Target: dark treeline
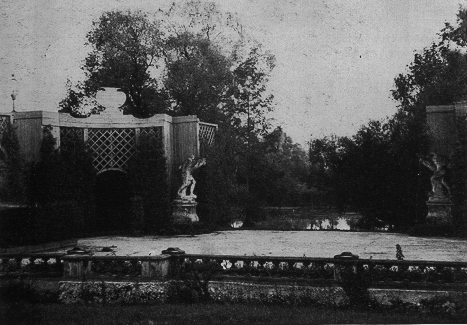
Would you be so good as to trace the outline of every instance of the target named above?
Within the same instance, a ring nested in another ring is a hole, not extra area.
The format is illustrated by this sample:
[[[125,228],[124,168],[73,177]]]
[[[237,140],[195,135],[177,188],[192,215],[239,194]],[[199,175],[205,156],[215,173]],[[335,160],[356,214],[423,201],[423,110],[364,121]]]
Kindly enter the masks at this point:
[[[382,121],[372,121],[361,127],[355,135],[350,137],[327,137],[312,140],[310,144],[311,179],[310,184],[319,192],[319,199],[340,209],[358,211],[363,215],[362,224],[369,228],[383,224],[389,224],[400,230],[406,230],[423,221],[427,213],[426,202],[430,188],[430,171],[421,165],[416,154],[429,155],[429,140],[427,132],[425,111],[427,105],[449,105],[466,99],[467,91],[467,57],[465,50],[467,43],[467,10],[461,8],[458,15],[457,25],[446,24],[439,34],[439,40],[415,55],[406,72],[395,77],[395,88],[391,91],[393,99],[399,103],[398,110],[393,116]],[[465,229],[466,222],[467,180],[466,172],[467,168],[466,123],[465,117],[459,117],[457,130],[452,130],[459,138],[450,160],[448,180],[452,186],[454,229]]]

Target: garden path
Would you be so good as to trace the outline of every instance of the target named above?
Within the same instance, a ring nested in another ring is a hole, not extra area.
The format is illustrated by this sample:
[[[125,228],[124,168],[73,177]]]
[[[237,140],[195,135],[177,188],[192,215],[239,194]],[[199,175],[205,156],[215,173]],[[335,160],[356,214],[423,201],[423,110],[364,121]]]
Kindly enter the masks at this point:
[[[109,253],[97,252],[103,247],[114,246],[115,255],[158,255],[164,249],[171,247],[177,247],[191,254],[247,255],[309,257],[331,257],[344,251],[349,251],[360,256],[360,258],[387,259],[395,259],[396,250],[395,244],[401,245],[406,260],[463,261],[467,261],[467,240],[463,239],[432,237],[414,237],[402,234],[375,232],[312,231],[269,231],[231,230],[193,236],[156,236],[134,237],[99,237],[82,239],[77,242],[79,246],[88,248],[100,255],[109,255]]]

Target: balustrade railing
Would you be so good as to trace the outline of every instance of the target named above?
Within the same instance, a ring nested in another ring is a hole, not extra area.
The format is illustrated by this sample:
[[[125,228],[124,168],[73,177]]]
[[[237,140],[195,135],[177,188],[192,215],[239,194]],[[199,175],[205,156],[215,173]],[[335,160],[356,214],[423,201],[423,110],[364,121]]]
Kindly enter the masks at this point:
[[[397,281],[443,283],[467,283],[467,262],[429,261],[397,260],[352,259],[296,257],[243,256],[186,254],[179,256],[186,268],[204,272],[208,271],[217,276],[287,277],[309,279],[331,279],[338,280],[338,269],[345,267],[353,267],[355,272],[360,272],[370,277],[373,282],[392,282]]]
[[[336,260],[332,258],[283,257],[267,256],[248,256],[226,255],[208,255],[186,254],[178,257],[183,260],[185,268],[203,271],[208,271],[218,276],[228,276],[283,277],[288,277],[310,279],[333,279],[334,275],[334,267]]]
[[[284,278],[311,280],[340,281],[340,272],[344,269],[349,269],[356,273],[361,273],[369,277],[372,283],[393,283],[397,282],[410,283],[429,283],[458,284],[467,285],[467,262],[392,260],[359,259],[354,256],[341,254],[331,258],[295,257],[190,254],[179,253],[174,255],[166,254],[151,256],[107,256],[85,255],[69,255],[53,253],[32,253],[17,255],[0,255],[0,276],[20,274],[42,277],[89,278],[144,279],[166,279],[177,278],[181,273],[194,271],[199,273],[208,272],[213,279],[254,278],[258,279],[275,278]]]
[[[63,276],[63,257],[67,255],[60,253],[30,253],[28,254],[16,254],[0,255],[0,275],[16,275],[20,274],[29,275],[37,277],[59,277]]]

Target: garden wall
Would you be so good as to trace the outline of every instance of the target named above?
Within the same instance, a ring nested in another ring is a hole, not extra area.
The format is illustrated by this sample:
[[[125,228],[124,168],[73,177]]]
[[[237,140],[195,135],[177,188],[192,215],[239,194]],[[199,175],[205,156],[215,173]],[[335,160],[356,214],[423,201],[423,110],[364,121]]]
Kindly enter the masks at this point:
[[[84,303],[103,303],[107,304],[118,303],[164,303],[186,299],[193,303],[203,300],[201,296],[170,297],[173,288],[183,286],[183,281],[174,280],[141,282],[137,281],[117,281],[109,279],[82,281],[59,281],[51,279],[29,279],[27,284],[44,297],[58,297],[59,302],[67,304]],[[292,281],[287,281],[280,283],[258,283],[253,279],[240,281],[209,281],[208,288],[211,301],[235,303],[266,303],[337,306],[347,306],[350,302],[349,297],[339,285],[299,284]],[[467,308],[467,290],[439,289],[425,290],[421,289],[415,290],[387,288],[369,288],[369,297],[375,303],[386,306],[401,304],[409,305],[415,307],[425,305],[435,301],[448,302],[451,308]],[[0,288],[14,283],[19,284],[19,279],[10,280],[2,279],[0,283]]]

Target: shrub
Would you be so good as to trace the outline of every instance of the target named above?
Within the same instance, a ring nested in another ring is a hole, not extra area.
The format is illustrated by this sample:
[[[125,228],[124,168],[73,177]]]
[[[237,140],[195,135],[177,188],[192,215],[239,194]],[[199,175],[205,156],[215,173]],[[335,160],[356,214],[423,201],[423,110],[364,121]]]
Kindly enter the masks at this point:
[[[365,270],[360,270],[356,273],[353,272],[352,268],[342,268],[341,271],[341,280],[339,284],[343,289],[347,296],[348,296],[350,305],[356,307],[367,307],[371,305],[371,301],[368,289],[371,283],[371,277],[369,273],[364,271]]]
[[[94,204],[93,191],[95,179],[95,173],[92,163],[92,158],[89,153],[84,142],[80,139],[69,139],[63,148],[55,149],[56,141],[51,132],[51,127],[44,126],[43,131],[43,137],[40,151],[41,161],[29,165],[28,188],[28,202],[34,217],[34,223],[29,226],[35,234],[36,240],[40,242],[59,240],[76,237],[83,233],[92,230],[92,223],[94,211]]]
[[[428,299],[422,299],[420,302],[421,308],[428,312],[433,314],[444,315],[456,315],[462,310],[459,306],[449,298],[444,296],[438,296]]]
[[[25,200],[26,186],[26,179],[24,162],[22,160],[20,156],[20,149],[18,139],[14,128],[9,124],[8,124],[1,135],[0,144],[0,165],[2,160],[5,163],[7,172],[4,182],[4,188],[0,188],[0,199],[2,200],[14,202],[21,202]]]
[[[203,263],[191,262],[185,262],[177,277],[182,281],[175,281],[171,283],[168,289],[168,294],[167,298],[169,302],[176,303],[176,302],[191,303],[195,303],[203,301],[210,301],[211,299],[209,288],[209,282],[215,273],[222,269],[220,265],[214,262]]]
[[[141,196],[144,213],[144,229],[147,234],[167,227],[169,222],[169,211],[170,207],[169,202],[169,190],[167,168],[166,160],[162,143],[157,138],[141,135],[134,154],[129,163],[129,178],[135,196]]]

